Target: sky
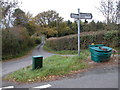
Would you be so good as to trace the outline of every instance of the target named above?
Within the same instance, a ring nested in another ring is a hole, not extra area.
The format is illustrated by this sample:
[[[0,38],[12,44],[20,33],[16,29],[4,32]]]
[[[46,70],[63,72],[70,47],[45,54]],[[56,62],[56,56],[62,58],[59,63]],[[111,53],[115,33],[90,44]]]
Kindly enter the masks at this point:
[[[85,13],[92,13],[93,18],[92,19],[92,20],[99,21],[103,21],[104,19],[104,18],[97,8],[100,6],[100,1],[102,0],[18,0],[19,2],[22,1],[22,5],[21,3],[20,7],[23,11],[28,12],[28,11],[35,16],[39,13],[43,12],[44,11],[50,10],[54,10],[58,13],[59,13],[60,16],[64,18],[64,20],[69,20],[73,21],[74,19],[70,17],[71,12],[72,13],[76,13],[77,15],[78,11],[78,7],[80,10],[80,12]]]

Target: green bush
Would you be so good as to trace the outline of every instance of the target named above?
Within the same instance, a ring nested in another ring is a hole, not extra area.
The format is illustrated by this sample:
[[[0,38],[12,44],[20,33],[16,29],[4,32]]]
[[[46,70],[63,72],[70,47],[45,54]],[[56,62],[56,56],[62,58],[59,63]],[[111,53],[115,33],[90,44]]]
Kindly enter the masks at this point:
[[[119,47],[119,44],[120,42],[118,42],[119,40],[118,35],[118,31],[114,30],[115,31],[104,31],[94,32],[90,32],[83,34],[81,32],[80,43],[81,49],[85,49],[89,47],[87,46],[91,44],[91,43],[100,44],[105,44],[106,46],[115,47]],[[45,46],[50,48],[51,49],[58,51],[63,50],[77,50],[78,41],[77,39],[77,35],[68,35],[70,36],[66,36],[58,38],[51,38],[47,40]]]
[[[18,26],[16,27],[15,27],[8,29],[4,29],[2,32],[2,58],[3,60],[6,59],[12,58],[16,56],[21,54],[29,49],[35,45],[35,43],[33,39],[31,38],[30,37],[27,31],[26,32],[26,28]]]

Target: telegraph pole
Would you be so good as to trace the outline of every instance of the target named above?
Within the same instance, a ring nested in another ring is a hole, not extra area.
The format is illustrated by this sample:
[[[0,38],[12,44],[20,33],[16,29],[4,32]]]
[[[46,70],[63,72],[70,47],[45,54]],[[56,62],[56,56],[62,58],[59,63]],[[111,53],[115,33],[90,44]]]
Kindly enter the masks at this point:
[[[79,18],[78,21],[78,56],[80,56],[80,9],[78,9]]]

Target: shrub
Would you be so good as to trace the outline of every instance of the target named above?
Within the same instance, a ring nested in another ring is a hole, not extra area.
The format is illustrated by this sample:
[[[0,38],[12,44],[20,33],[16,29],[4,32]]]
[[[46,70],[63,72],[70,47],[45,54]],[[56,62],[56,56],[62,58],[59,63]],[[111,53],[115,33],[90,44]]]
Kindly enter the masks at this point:
[[[80,42],[81,49],[85,49],[89,47],[87,46],[91,44],[91,43],[100,44],[104,44],[111,47],[118,47],[120,42],[118,42],[119,40],[118,35],[118,31],[114,31],[116,30],[112,31],[105,31],[93,32],[81,33]],[[77,35],[68,35],[70,36],[66,36],[58,38],[51,38],[47,40],[45,45],[51,49],[58,51],[63,50],[77,50],[78,41],[77,39]]]
[[[4,29],[2,32],[2,59],[6,59],[14,57],[21,54],[25,51],[34,46],[35,44],[33,40],[34,39],[31,39],[27,31],[26,32],[26,28],[18,26],[16,27],[15,27],[8,29]]]

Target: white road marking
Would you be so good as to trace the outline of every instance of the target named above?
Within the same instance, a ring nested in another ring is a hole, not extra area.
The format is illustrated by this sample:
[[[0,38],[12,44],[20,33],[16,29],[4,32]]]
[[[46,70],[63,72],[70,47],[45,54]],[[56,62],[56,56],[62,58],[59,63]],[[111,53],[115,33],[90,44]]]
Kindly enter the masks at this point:
[[[46,84],[48,85],[44,85],[35,87],[32,88],[47,88],[52,86],[50,84]]]
[[[6,86],[8,87],[4,87],[0,88],[0,90],[5,89],[14,88],[14,86]]]

